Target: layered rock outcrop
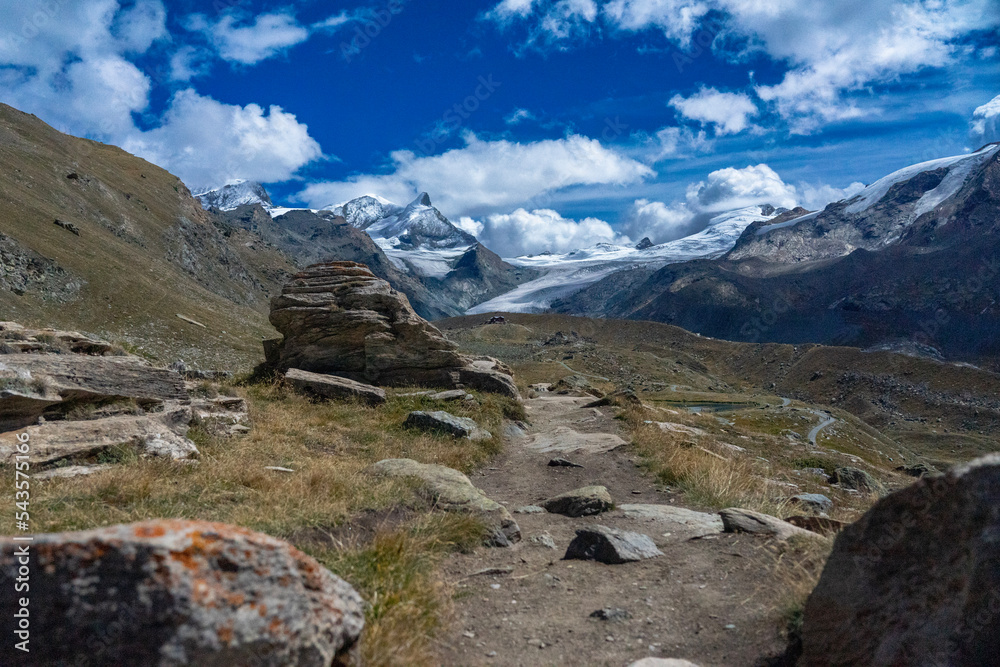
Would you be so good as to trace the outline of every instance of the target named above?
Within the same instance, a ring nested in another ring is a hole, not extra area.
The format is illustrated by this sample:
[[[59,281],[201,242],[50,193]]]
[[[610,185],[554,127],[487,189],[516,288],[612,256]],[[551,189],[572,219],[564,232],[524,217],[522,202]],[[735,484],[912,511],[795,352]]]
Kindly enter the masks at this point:
[[[18,454],[19,436],[30,438],[30,463],[39,475],[42,467],[120,458],[127,448],[139,455],[189,461],[199,458],[197,446],[186,437],[192,422],[213,433],[222,436],[248,431],[248,410],[244,399],[234,396],[206,395],[201,384],[190,382],[174,369],[155,368],[142,358],[130,355],[113,344],[80,333],[46,329],[30,329],[13,322],[0,322],[0,463],[9,463]]]
[[[470,358],[458,352],[456,345],[414,311],[406,296],[372,273],[366,266],[353,262],[330,262],[311,266],[291,278],[278,297],[272,300],[270,321],[284,336],[283,340],[264,344],[269,364],[282,372],[293,369],[340,376],[356,381],[380,385],[468,386],[482,390],[518,397],[518,392],[507,369],[498,361],[487,358]]]

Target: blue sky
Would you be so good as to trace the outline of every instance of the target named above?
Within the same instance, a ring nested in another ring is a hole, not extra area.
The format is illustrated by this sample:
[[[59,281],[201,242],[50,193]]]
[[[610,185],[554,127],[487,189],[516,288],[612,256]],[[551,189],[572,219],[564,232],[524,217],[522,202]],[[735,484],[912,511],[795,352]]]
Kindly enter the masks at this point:
[[[570,249],[570,245],[651,235],[658,243],[692,231],[718,211],[759,202],[820,207],[904,165],[965,151],[997,137],[1000,85],[1000,4],[995,0],[830,0],[822,3],[781,0],[489,0],[306,2],[50,0],[32,5],[0,0],[6,20],[0,31],[0,100],[37,115],[64,131],[115,143],[180,175],[193,190],[240,178],[265,181],[276,200],[321,207],[370,191],[400,202],[426,189],[447,216],[488,241],[519,233],[529,249]]]

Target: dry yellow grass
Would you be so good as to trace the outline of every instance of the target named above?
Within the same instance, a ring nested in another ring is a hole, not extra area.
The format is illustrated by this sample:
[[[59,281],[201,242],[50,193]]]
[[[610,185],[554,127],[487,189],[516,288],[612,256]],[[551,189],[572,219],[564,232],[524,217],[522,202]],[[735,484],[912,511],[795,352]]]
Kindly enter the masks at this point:
[[[391,396],[388,404],[375,409],[358,403],[315,403],[275,385],[264,384],[239,389],[249,400],[254,428],[246,437],[230,440],[215,439],[197,431],[192,433],[203,455],[197,466],[125,457],[111,470],[88,477],[50,481],[33,486],[33,527],[40,532],[77,530],[155,518],[188,518],[236,524],[289,540],[353,584],[370,604],[363,644],[367,665],[433,665],[433,635],[447,607],[448,594],[435,570],[446,553],[482,542],[483,526],[472,517],[439,514],[418,500],[409,484],[364,475],[365,467],[384,458],[405,457],[467,471],[488,461],[501,447],[500,437],[476,442],[403,430],[405,415],[413,409],[445,409],[457,415],[472,417],[496,435],[505,415],[520,416],[520,405],[499,397],[484,394],[476,406],[437,403],[423,396]],[[267,465],[293,469],[293,473],[266,470]],[[347,526],[363,527],[348,533]]]

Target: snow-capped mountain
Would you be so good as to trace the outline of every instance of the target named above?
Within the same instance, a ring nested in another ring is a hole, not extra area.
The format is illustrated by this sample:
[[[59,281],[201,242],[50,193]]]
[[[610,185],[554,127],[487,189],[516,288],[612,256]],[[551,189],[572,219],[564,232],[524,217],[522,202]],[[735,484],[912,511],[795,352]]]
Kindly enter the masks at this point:
[[[352,225],[367,232],[385,248],[434,250],[467,248],[476,242],[476,238],[456,227],[432,205],[429,195],[425,192],[404,207],[374,195],[367,195],[330,208],[336,213],[343,216]]]
[[[753,223],[743,232],[732,251],[717,259],[667,264],[656,271],[638,270],[615,273],[553,306],[555,311],[579,315],[663,321],[705,335],[730,340],[832,344],[864,348],[888,345],[897,347],[930,346],[947,358],[968,360],[995,359],[1000,352],[1000,300],[996,291],[1000,245],[1000,143],[991,144],[972,153],[915,164],[882,177],[857,194],[812,213],[797,210],[767,221]]]
[[[229,211],[234,210],[240,206],[247,205],[259,204],[267,210],[273,207],[270,197],[265,188],[258,182],[243,180],[237,180],[217,188],[205,191],[194,195],[202,204],[205,209],[215,207],[223,211]]]
[[[478,305],[467,311],[471,314],[499,311],[508,312],[542,312],[548,309],[554,301],[565,298],[614,273],[633,268],[658,268],[666,264],[697,259],[710,259],[720,257],[731,249],[747,227],[754,223],[769,219],[782,211],[765,204],[746,207],[722,213],[712,218],[704,230],[688,237],[657,245],[620,246],[606,243],[564,254],[547,254],[507,259],[508,264],[538,270],[542,275],[534,280],[525,283],[510,292]]]
[[[845,256],[859,249],[877,251],[906,239],[919,228],[942,228],[955,220],[954,207],[948,205],[1000,151],[1000,144],[990,144],[973,153],[929,161],[898,170],[876,181],[850,199],[830,204],[825,209],[774,225],[760,225],[740,240],[728,259],[737,260],[754,257],[781,262],[799,262]]]

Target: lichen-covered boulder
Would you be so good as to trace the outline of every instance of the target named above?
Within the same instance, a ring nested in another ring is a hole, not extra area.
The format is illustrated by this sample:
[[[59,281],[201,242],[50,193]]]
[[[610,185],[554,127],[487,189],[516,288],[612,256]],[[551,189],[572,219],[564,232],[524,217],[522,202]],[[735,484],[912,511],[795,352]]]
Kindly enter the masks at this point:
[[[169,666],[192,665],[330,666],[347,664],[365,623],[361,599],[352,587],[285,542],[234,526],[196,521],[156,520],[81,532],[37,535],[27,548],[27,568],[30,573],[30,664],[76,664],[84,656],[89,664]],[[21,564],[18,560],[26,543],[0,538],[0,608],[5,610],[3,625],[9,626],[23,594],[14,590]],[[0,651],[0,664],[16,664],[11,640]],[[12,626],[4,628],[7,638],[15,637]]]

